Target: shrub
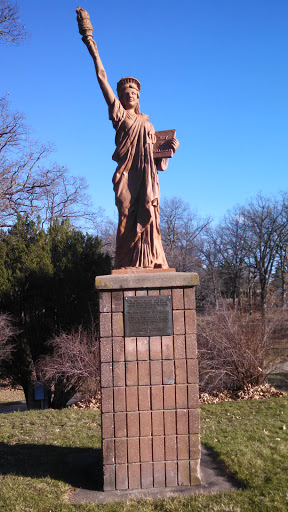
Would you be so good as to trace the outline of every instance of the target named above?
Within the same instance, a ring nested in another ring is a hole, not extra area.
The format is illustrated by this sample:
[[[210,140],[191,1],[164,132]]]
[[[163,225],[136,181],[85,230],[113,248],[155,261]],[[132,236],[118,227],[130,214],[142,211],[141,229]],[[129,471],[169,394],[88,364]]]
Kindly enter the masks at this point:
[[[52,407],[56,409],[63,408],[76,392],[85,389],[86,394],[95,394],[99,389],[99,340],[94,330],[89,333],[80,326],[78,330],[74,330],[70,333],[62,332],[59,336],[55,336],[49,343],[53,354],[46,356],[39,361],[38,367],[41,378],[52,386],[54,392],[52,402]]]
[[[198,319],[198,339],[199,361],[200,387],[202,392],[229,390],[241,390],[251,385],[256,386],[262,384],[273,367],[273,362],[271,358],[271,350],[273,343],[272,335],[277,328],[279,335],[279,326],[282,321],[282,312],[267,312],[264,317],[258,313],[247,314],[234,310],[223,310],[210,311]],[[270,357],[270,364],[267,363]]]

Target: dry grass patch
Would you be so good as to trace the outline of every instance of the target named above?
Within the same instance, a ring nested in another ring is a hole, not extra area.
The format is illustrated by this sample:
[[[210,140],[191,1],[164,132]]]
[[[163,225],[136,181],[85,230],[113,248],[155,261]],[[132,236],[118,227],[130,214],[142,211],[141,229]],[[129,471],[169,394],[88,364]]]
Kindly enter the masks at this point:
[[[25,401],[25,396],[22,388],[21,387],[17,387],[13,388],[5,383],[6,382],[0,382],[0,403],[8,403],[12,402]]]

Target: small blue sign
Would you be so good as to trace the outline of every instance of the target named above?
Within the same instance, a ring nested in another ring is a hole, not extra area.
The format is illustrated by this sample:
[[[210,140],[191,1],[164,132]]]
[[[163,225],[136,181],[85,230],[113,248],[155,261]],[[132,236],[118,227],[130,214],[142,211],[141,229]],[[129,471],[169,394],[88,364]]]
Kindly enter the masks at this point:
[[[43,383],[39,382],[35,382],[34,385],[34,396],[35,400],[44,400],[44,387]]]

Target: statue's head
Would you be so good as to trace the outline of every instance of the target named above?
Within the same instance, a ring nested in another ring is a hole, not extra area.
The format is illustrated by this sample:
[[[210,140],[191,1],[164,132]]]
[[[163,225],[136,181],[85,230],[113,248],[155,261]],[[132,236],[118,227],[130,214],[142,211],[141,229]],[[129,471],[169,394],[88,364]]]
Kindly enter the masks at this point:
[[[140,113],[139,100],[140,94],[140,90],[141,86],[139,81],[135,78],[131,77],[127,77],[121,79],[117,84],[117,91],[119,99],[121,103],[126,110],[133,108],[136,113]]]

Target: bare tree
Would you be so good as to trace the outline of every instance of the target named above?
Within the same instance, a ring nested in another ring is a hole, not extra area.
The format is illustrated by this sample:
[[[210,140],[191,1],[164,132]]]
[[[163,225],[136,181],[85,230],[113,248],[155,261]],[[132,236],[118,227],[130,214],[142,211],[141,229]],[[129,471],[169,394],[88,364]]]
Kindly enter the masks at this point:
[[[15,222],[17,214],[35,219],[41,215],[42,225],[53,225],[56,218],[61,219],[69,218],[72,225],[79,227],[84,227],[92,224],[96,213],[92,211],[90,202],[86,193],[87,185],[84,178],[71,176],[67,168],[45,161],[50,152],[50,148],[36,145],[29,153],[23,154],[17,160],[6,162],[0,170],[0,227],[11,227]],[[43,163],[41,167],[37,164]]]
[[[222,285],[222,293],[228,298],[232,299],[234,307],[236,306],[236,300],[240,301],[242,289],[246,288],[247,276],[250,275],[247,271],[247,259],[249,256],[249,250],[247,242],[247,227],[242,217],[241,207],[237,206],[232,210],[227,212],[223,220],[218,226],[215,231],[215,242],[217,246],[217,250],[219,257],[219,262]]]
[[[277,268],[281,275],[282,300],[284,300],[286,282],[288,231],[287,215],[288,209],[286,196],[282,193],[282,199],[265,197],[260,194],[246,205],[236,207],[227,213],[222,222],[215,228],[206,229],[201,238],[203,245],[199,245],[203,261],[201,281],[203,289],[203,281],[210,284],[210,294],[214,299],[216,303],[220,296],[232,299],[234,306],[241,301],[242,297],[246,297],[248,304],[252,305],[252,298],[255,302],[258,293],[260,297],[260,305],[263,312],[265,312],[267,289]]]
[[[25,29],[25,28],[20,19],[19,10],[19,6],[17,2],[12,0],[0,0],[0,41],[14,44],[19,42],[29,36]]]
[[[279,287],[281,291],[281,299],[282,307],[287,307],[287,301],[286,294],[287,296],[288,273],[288,242],[284,241],[278,244],[276,249],[277,253],[277,264],[275,273],[274,277],[274,281],[278,279],[280,283]]]
[[[200,295],[200,302],[205,306],[214,304],[218,308],[220,297],[221,299],[221,289],[222,283],[221,283],[220,260],[218,241],[216,230],[209,226],[204,230],[199,242],[199,251],[201,259],[201,266],[199,269],[200,285],[197,289],[198,298]]]
[[[261,306],[264,312],[266,307],[267,289],[271,277],[274,270],[277,259],[277,249],[283,242],[287,240],[287,222],[283,202],[273,198],[266,198],[259,194],[254,200],[250,201],[248,205],[242,208],[242,218],[247,230],[246,243],[251,260],[258,276],[260,287],[260,294]]]
[[[102,245],[103,250],[108,253],[111,257],[113,259],[115,255],[116,245],[116,235],[118,226],[117,222],[107,216],[105,211],[103,208],[99,207],[97,211],[97,215],[95,218],[93,225],[93,230],[97,237],[101,239]]]
[[[22,214],[32,214],[36,211],[35,204],[44,188],[50,185],[50,176],[46,176],[44,171],[40,169],[40,163],[51,153],[51,148],[36,143],[31,140],[28,128],[25,123],[25,119],[24,115],[18,112],[14,113],[10,111],[9,105],[7,97],[0,98],[0,227],[9,227],[14,224],[17,213]]]
[[[12,154],[9,159],[6,155],[0,156],[0,227],[11,227],[15,222],[17,214],[34,216],[38,214],[39,207],[43,194],[44,189],[51,186],[53,172],[39,168],[39,163],[50,153],[50,149],[44,146],[36,146],[30,148],[30,151],[18,155]]]
[[[87,188],[87,184],[84,177],[79,177],[71,176],[67,168],[55,164],[49,168],[44,168],[40,174],[40,179],[42,179],[43,187],[39,187],[38,196],[34,196],[33,206],[36,213],[41,216],[42,224],[50,224],[52,227],[56,219],[63,219],[68,218],[72,226],[76,226],[83,229],[88,226],[92,226],[97,212],[92,211],[90,200],[86,192]]]
[[[283,192],[281,193],[282,207],[282,215],[284,227],[283,231],[282,236],[278,241],[276,250],[277,256],[276,279],[278,279],[280,283],[281,297],[281,302],[283,307],[287,307],[287,299],[288,271],[288,193]]]
[[[25,116],[21,113],[12,113],[9,108],[9,104],[7,96],[0,97],[0,155],[2,156],[5,150],[10,149],[10,150],[16,148],[27,139],[27,128],[25,124]]]
[[[11,227],[15,222],[17,215],[28,216],[33,219],[40,215],[43,223],[52,225],[57,217],[61,219],[69,217],[71,224],[82,228],[93,225],[97,212],[93,211],[86,192],[87,186],[84,178],[71,176],[66,168],[50,161],[53,148],[49,145],[43,145],[33,140],[25,123],[25,118],[23,114],[10,112],[8,99],[4,97],[0,99],[0,227],[4,228]]]
[[[195,270],[199,256],[198,246],[196,241],[201,232],[209,225],[212,219],[201,219],[196,213],[192,211],[188,203],[185,203],[181,198],[173,197],[170,199],[164,198],[160,210],[161,222],[160,226],[163,246],[169,265],[176,268],[176,270],[184,272],[188,271]]]

